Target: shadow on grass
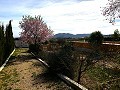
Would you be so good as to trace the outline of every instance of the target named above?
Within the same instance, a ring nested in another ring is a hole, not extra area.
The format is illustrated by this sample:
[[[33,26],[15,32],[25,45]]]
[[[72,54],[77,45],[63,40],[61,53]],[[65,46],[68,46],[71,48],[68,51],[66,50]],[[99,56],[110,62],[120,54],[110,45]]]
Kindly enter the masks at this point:
[[[33,85],[40,85],[41,88],[44,84],[45,86],[45,87],[51,90],[54,90],[52,89],[57,90],[63,90],[61,89],[68,90],[73,90],[68,86],[55,74],[50,71],[46,71],[38,75],[34,76],[34,80]]]
[[[45,67],[46,68],[41,62],[37,63],[39,62],[34,62],[32,65],[35,67],[39,67],[37,68],[41,67]]]
[[[21,55],[23,54],[15,56],[11,56],[10,60],[8,62],[8,66],[12,65],[16,65],[20,64],[24,62],[28,62],[33,59],[34,59],[34,55],[33,57],[32,55],[25,52],[26,54]],[[23,52],[22,51],[22,53],[23,53]]]
[[[41,82],[42,80],[42,83],[53,82],[59,82],[60,81],[56,74],[52,73],[49,71],[44,71],[43,73],[38,75],[35,77],[34,77],[36,82],[40,82],[39,81]]]
[[[39,62],[35,62],[34,61],[33,66],[40,68],[38,67],[44,67],[43,71],[41,72],[43,73],[36,74],[38,75],[33,74],[33,78],[35,79],[35,82],[41,82],[41,81],[46,83],[49,82],[59,82],[60,80],[60,78],[52,71],[46,67],[40,62],[38,63]]]
[[[68,86],[58,77],[56,73],[47,68],[41,63],[36,62],[33,64],[34,66],[39,68],[40,67],[44,67],[43,71],[37,74],[34,72],[32,73],[33,81],[34,81],[33,84],[34,85],[36,86],[37,85],[41,87],[44,87],[44,84],[47,89],[48,87],[48,90],[54,90],[52,89],[57,90],[63,90],[61,89],[68,90],[73,90]]]

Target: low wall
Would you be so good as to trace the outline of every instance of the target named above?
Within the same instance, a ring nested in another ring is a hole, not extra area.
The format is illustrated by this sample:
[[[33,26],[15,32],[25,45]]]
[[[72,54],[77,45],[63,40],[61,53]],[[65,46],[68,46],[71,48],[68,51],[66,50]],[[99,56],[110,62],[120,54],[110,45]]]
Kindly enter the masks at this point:
[[[120,50],[120,44],[110,43],[103,43],[100,47],[100,49],[101,51],[106,53],[107,52],[118,52],[119,54]],[[44,51],[48,51],[59,50],[60,49],[60,45],[58,44],[50,44],[46,45],[43,45],[39,48],[42,49]],[[72,42],[73,46],[77,48],[81,48],[92,49],[91,45],[89,43],[85,42]]]
[[[120,52],[120,44],[115,44],[107,43],[103,43],[100,48],[101,51],[106,52]],[[80,42],[72,42],[73,44],[73,46],[81,48],[93,49],[92,48],[89,43],[82,42],[84,43]]]

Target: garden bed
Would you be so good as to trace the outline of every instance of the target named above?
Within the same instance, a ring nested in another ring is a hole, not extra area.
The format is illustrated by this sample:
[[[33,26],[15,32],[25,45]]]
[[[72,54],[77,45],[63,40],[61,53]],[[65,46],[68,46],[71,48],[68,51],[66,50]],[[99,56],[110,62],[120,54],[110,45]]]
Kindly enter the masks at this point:
[[[45,67],[38,61],[34,59],[32,55],[28,53],[27,52],[28,49],[17,49],[14,54],[13,54],[11,58],[4,69],[0,73],[0,90],[62,90],[62,89],[66,90],[70,90],[72,89],[63,82],[56,76],[48,72],[47,71]]]

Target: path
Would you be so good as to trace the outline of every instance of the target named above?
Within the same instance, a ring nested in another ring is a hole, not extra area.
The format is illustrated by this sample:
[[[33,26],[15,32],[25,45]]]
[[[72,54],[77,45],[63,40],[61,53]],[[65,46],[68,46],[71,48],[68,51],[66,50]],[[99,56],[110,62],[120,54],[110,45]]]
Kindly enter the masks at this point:
[[[1,73],[0,71],[0,90],[60,90],[64,89],[65,90],[71,90],[65,83],[61,81],[58,77],[47,72],[46,68],[43,66],[42,65],[39,61],[35,60],[32,56],[23,49],[21,49],[19,55],[16,57],[11,57],[14,58],[10,60],[7,65],[2,71]]]

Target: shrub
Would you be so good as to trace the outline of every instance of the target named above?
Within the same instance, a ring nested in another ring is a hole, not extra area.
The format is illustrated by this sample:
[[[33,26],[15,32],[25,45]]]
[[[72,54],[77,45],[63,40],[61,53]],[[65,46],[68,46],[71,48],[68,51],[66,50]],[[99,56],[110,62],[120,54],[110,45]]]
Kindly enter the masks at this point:
[[[40,51],[39,46],[38,44],[30,44],[29,47],[30,52],[38,53]]]
[[[92,48],[98,56],[100,55],[98,54],[102,53],[100,51],[100,47],[103,41],[103,36],[100,31],[96,31],[92,33],[91,34],[88,41],[90,44]]]
[[[45,60],[50,66],[50,70],[55,71],[53,72],[61,73],[68,76],[68,77],[73,78],[74,77],[73,73],[74,75],[73,71],[74,67],[73,68],[74,63],[73,56],[72,58],[73,49],[72,45],[69,43],[67,43],[63,45],[60,50],[56,51],[47,52],[43,51],[42,50],[39,54],[41,59]]]
[[[73,65],[74,65],[74,61],[75,61],[74,58],[72,57],[73,56],[74,49],[73,46],[70,43],[66,43],[62,47],[58,54],[57,54],[57,60],[59,61],[57,63],[58,63],[58,65],[60,65],[60,68],[58,67],[60,69],[61,73],[65,74],[65,75],[67,75],[68,77],[73,78],[74,77],[74,68]],[[60,68],[61,68],[61,69]]]
[[[60,45],[64,45],[66,42],[66,40],[62,38],[59,38],[57,41],[58,44]]]
[[[96,31],[92,33],[91,34],[88,41],[93,47],[98,46],[100,46],[102,44],[103,40],[103,36],[100,31]]]

